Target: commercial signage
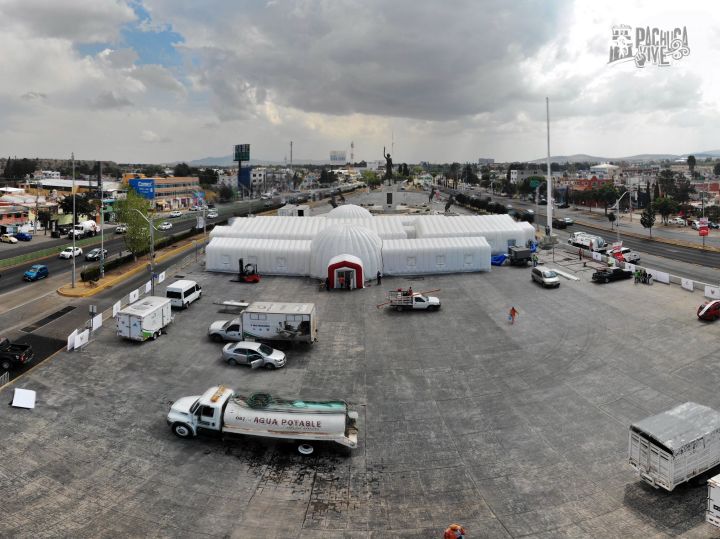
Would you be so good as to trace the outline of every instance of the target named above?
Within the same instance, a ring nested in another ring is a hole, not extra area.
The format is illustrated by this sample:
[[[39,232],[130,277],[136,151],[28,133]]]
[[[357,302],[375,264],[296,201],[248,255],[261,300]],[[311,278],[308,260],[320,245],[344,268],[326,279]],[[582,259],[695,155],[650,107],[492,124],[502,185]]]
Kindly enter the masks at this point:
[[[155,183],[154,179],[148,179],[136,178],[129,180],[129,185],[141,196],[147,199],[154,199],[155,195]]]
[[[241,144],[239,145],[235,145],[234,150],[234,161],[249,161],[250,157],[250,144]]]
[[[331,151],[330,154],[330,162],[345,163],[346,161],[346,152],[344,151]]]
[[[703,218],[699,218],[698,227],[699,235],[702,236],[706,236],[708,235],[709,227],[709,219],[706,217],[701,217]]]

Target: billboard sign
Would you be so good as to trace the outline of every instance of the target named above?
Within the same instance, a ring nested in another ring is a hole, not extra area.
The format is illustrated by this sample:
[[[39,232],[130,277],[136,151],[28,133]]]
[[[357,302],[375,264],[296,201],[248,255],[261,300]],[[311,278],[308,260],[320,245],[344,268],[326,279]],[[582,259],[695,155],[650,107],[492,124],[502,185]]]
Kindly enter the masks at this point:
[[[344,151],[331,151],[330,154],[330,160],[331,162],[344,163],[346,162],[346,152]]]
[[[241,144],[239,145],[235,145],[234,150],[234,161],[249,161],[250,157],[250,144]]]
[[[129,185],[141,196],[147,199],[154,199],[155,195],[155,183],[154,179],[146,179],[136,178],[129,180]]]

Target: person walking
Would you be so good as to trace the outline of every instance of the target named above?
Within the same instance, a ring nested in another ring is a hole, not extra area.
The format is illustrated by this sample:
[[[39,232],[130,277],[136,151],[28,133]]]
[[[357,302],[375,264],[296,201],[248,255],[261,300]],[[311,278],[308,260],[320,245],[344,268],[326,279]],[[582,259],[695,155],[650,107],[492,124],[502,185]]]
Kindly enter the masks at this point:
[[[539,259],[536,253],[533,253],[532,257],[532,261],[533,267],[537,267],[538,265]]]
[[[452,524],[444,531],[443,539],[464,539],[466,532],[462,526],[458,524]]]
[[[520,314],[514,306],[512,306],[509,312],[509,320],[511,324],[514,324],[515,318]]]
[[[579,256],[579,260],[583,261],[583,257],[582,248],[579,248],[578,251]]]
[[[382,275],[380,271],[378,271],[377,274],[377,286],[380,286],[381,284],[382,279]]]

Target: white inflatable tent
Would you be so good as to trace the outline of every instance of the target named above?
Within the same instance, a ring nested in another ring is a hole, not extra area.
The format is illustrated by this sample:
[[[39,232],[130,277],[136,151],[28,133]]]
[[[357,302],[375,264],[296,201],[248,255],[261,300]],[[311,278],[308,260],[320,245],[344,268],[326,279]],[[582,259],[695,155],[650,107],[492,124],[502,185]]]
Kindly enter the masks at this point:
[[[383,240],[382,253],[383,273],[389,275],[429,274],[491,271],[491,249],[484,237],[454,237],[452,238],[431,238],[396,240]]]
[[[245,264],[252,263],[257,264],[259,274],[278,275],[308,275],[310,266],[311,241],[305,240],[264,239],[252,238],[233,238],[219,237],[212,240],[206,248],[206,269],[209,271],[237,273],[239,268],[238,259],[242,258]]]

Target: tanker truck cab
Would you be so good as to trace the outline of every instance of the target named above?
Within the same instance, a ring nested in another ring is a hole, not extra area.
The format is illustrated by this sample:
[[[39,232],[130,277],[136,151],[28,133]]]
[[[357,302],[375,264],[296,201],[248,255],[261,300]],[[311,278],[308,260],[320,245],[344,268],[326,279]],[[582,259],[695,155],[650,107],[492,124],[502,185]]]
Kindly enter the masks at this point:
[[[349,410],[345,401],[316,401],[285,399],[265,393],[255,393],[247,397],[237,394],[230,388],[223,386],[214,386],[201,395],[180,398],[172,405],[167,417],[167,421],[175,435],[182,438],[192,438],[204,431],[220,433],[224,435],[247,435],[299,441],[298,451],[308,455],[313,452],[312,442],[332,442],[351,449],[357,447],[357,412]]]

